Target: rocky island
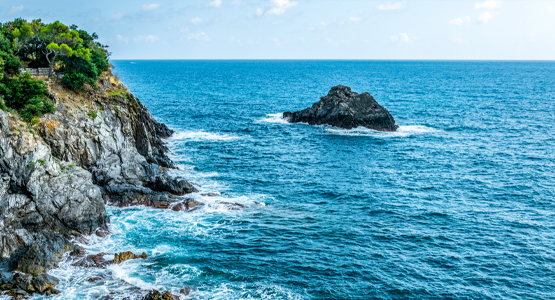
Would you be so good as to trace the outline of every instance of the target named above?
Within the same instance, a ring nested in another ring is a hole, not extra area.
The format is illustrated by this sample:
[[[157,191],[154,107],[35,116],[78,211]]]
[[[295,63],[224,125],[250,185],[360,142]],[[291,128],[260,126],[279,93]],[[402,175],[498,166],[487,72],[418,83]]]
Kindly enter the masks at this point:
[[[319,125],[326,124],[346,129],[352,129],[360,126],[380,131],[394,131],[398,128],[393,117],[386,108],[382,107],[368,92],[361,94],[351,91],[350,87],[339,85],[331,88],[326,96],[321,97],[320,101],[314,103],[311,107],[300,111],[283,113],[283,118],[292,123],[304,122],[313,125]]]
[[[0,277],[0,291],[17,299],[35,293],[50,295],[60,293],[55,288],[59,280],[46,273],[54,268],[67,251],[79,263],[87,258],[83,250],[71,241],[83,235],[106,235],[109,221],[105,208],[106,204],[119,206],[144,205],[160,208],[170,208],[182,201],[181,196],[197,190],[188,180],[167,175],[168,170],[176,167],[166,154],[168,150],[162,140],[174,133],[165,125],[156,121],[147,109],[112,72],[105,46],[95,41],[97,36],[57,22],[46,24],[37,19],[30,23],[20,19],[0,25],[0,149],[0,255],[3,267]],[[126,259],[145,258],[146,254],[139,255],[123,252],[107,263],[118,263]],[[46,70],[46,75],[41,75],[41,67]]]

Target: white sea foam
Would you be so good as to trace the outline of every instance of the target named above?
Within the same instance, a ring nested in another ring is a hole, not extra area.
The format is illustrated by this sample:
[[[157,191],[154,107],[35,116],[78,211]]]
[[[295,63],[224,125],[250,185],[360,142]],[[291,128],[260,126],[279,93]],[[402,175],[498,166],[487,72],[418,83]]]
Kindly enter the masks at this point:
[[[230,141],[240,139],[240,137],[235,135],[221,133],[217,133],[207,132],[201,130],[199,131],[181,131],[177,132],[171,136],[168,140],[171,141]]]
[[[383,137],[383,138],[394,137],[406,137],[414,135],[434,133],[441,132],[441,130],[435,129],[430,127],[419,125],[407,125],[405,126],[401,125],[396,131],[392,132],[384,132],[370,129],[363,127],[359,127],[351,129],[343,129],[335,127],[324,125],[323,128],[326,133],[335,135],[358,136]]]
[[[268,114],[266,117],[266,118],[260,120],[260,122],[274,123],[283,124],[290,124],[288,121],[283,118],[283,113],[278,113],[274,114]]]

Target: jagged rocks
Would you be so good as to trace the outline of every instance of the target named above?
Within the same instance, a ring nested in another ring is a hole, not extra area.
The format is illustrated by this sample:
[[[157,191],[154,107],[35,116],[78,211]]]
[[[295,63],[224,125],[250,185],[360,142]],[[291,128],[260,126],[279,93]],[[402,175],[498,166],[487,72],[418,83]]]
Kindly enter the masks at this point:
[[[46,274],[42,274],[34,277],[31,282],[34,287],[39,293],[43,293],[48,290],[54,288],[59,282],[59,280],[53,276]]]
[[[300,111],[283,113],[283,118],[292,123],[304,122],[313,125],[319,125],[326,124],[346,129],[352,129],[360,126],[381,131],[395,131],[398,127],[388,110],[383,107],[367,92],[361,94],[351,91],[350,87],[338,85],[339,86],[332,87],[326,96],[320,98],[320,101],[315,103],[309,108]]]
[[[179,297],[175,295],[173,295],[168,291],[162,293],[156,290],[152,290],[142,299],[145,300],[179,300]]]
[[[204,205],[204,203],[198,202],[191,198],[187,198],[182,202],[177,204],[172,207],[172,210],[177,211],[184,211],[191,212],[196,210],[200,208],[200,207]]]
[[[106,253],[97,253],[99,254],[92,255],[88,255],[80,259],[71,265],[75,266],[89,268],[104,268],[112,263],[112,260],[106,260],[105,256],[109,255]]]
[[[124,261],[132,259],[145,259],[147,258],[147,254],[144,252],[140,255],[136,255],[133,253],[129,251],[125,252],[124,252],[117,254],[115,254],[113,262],[117,264],[118,263],[124,262]]]
[[[43,274],[36,276],[18,272],[14,274],[5,272],[2,272],[0,279],[1,282],[0,289],[7,292],[6,294],[14,297],[21,296],[26,296],[29,294],[38,293],[48,295],[57,294],[61,293],[53,287],[59,284],[59,279],[51,275]]]
[[[135,259],[147,259],[147,255],[144,251],[141,255],[137,255],[129,251],[120,253],[116,253],[112,259],[108,260],[105,257],[110,255],[106,253],[100,253],[92,255],[88,255],[78,260],[71,265],[76,266],[90,268],[104,268],[111,264],[118,264],[128,260]]]
[[[95,233],[103,235],[109,221],[105,209],[105,203],[112,203],[119,206],[144,205],[160,208],[169,208],[181,195],[196,192],[196,188],[185,179],[171,177],[167,173],[174,165],[167,155],[168,148],[161,139],[171,136],[172,130],[155,120],[146,107],[130,93],[126,92],[113,96],[103,93],[114,86],[109,80],[104,79],[99,82],[100,93],[91,90],[85,96],[62,90],[54,83],[50,83],[50,96],[56,104],[56,112],[42,116],[38,124],[27,124],[20,121],[17,116],[0,110],[0,258],[9,261],[12,268],[29,274],[18,279],[23,288],[12,282],[2,281],[0,287],[15,295],[22,291],[27,294],[33,287],[47,295],[59,293],[41,276],[56,266],[64,252],[75,249],[68,239],[79,235]],[[86,256],[76,248],[76,266],[103,267],[113,262],[102,255]]]
[[[76,249],[77,247],[68,241],[65,237],[58,233],[50,231],[44,231],[40,234],[39,234],[22,257],[17,263],[17,270],[26,273],[36,276],[40,275],[57,266],[58,263],[65,252]]]

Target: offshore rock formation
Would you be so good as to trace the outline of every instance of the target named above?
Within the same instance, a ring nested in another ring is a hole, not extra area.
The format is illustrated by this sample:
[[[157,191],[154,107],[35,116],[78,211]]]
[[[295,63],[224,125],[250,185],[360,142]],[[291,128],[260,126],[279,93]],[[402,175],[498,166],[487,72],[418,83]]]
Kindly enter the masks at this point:
[[[169,150],[160,139],[168,137],[174,132],[155,120],[145,106],[112,77],[100,80],[98,92],[92,91],[81,95],[70,92],[55,84],[49,86],[51,93],[50,98],[56,102],[56,112],[44,116],[34,124],[28,124],[20,121],[17,116],[0,110],[0,257],[11,270],[16,270],[31,277],[25,282],[40,281],[41,276],[56,266],[63,254],[77,248],[69,240],[80,235],[93,233],[98,230],[105,231],[109,220],[106,214],[105,203],[121,206],[140,205],[167,208],[181,195],[196,192],[195,187],[185,179],[170,177],[166,172],[175,166],[165,153]],[[0,285],[0,289],[9,291],[13,294],[37,292],[37,286],[12,283],[7,279],[7,285]],[[54,293],[53,286],[46,288]]]
[[[319,125],[326,124],[346,129],[350,129],[362,126],[371,129],[382,131],[395,131],[398,127],[388,110],[383,107],[367,92],[360,94],[351,91],[350,87],[339,85],[331,88],[327,95],[323,97],[311,107],[300,111],[283,113],[283,118],[292,123],[304,122],[313,125]]]

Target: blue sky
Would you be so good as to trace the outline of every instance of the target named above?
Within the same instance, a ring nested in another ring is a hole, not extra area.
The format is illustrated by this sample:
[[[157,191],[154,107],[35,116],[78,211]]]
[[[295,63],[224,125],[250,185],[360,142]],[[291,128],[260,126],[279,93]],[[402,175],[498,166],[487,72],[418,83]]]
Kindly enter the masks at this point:
[[[19,17],[27,19],[42,18],[46,23],[58,20],[66,24],[74,24],[90,32],[97,32],[101,42],[110,46],[113,59],[512,59],[555,60],[555,0],[543,1],[494,0],[474,1],[459,0],[449,1],[432,0],[428,1],[320,0],[233,0],[147,1],[115,0],[109,1],[41,0],[17,1],[0,0],[0,20],[4,22]]]

